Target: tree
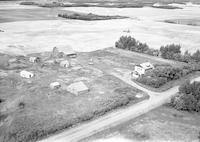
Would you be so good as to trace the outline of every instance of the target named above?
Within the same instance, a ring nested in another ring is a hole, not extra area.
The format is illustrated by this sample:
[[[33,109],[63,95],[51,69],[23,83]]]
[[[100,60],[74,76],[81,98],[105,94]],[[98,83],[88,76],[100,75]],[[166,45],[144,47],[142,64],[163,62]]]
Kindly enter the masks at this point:
[[[179,87],[179,95],[175,96],[171,101],[172,106],[179,110],[194,111],[200,111],[200,82],[196,82],[190,83],[190,82],[188,79],[186,82]]]
[[[191,63],[192,59],[191,55],[188,51],[187,49],[184,53],[183,58],[182,56],[182,61],[185,62],[189,63],[190,61]]]
[[[200,62],[200,50],[198,50],[192,55],[192,59],[196,61],[196,62]]]
[[[197,101],[192,94],[180,94],[176,96],[171,100],[171,102],[172,106],[178,110],[192,111],[196,111]]]
[[[180,45],[170,44],[171,45],[161,46],[160,48],[161,56],[166,59],[174,59],[176,55],[177,57],[177,54],[181,54],[181,46]]]
[[[137,40],[137,44],[136,48],[137,52],[143,53],[149,50],[149,48],[147,44],[146,43],[142,43],[138,41]]]
[[[130,36],[124,36],[120,37],[120,38],[115,44],[116,47],[119,48],[124,49],[131,50],[131,48],[137,44],[136,40]]]

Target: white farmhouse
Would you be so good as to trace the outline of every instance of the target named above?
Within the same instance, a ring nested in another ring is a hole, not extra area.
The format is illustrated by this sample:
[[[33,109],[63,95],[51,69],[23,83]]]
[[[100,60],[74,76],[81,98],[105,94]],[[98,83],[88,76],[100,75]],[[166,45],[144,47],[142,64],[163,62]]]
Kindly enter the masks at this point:
[[[140,75],[140,76],[144,74],[145,74],[145,72],[149,70],[154,69],[154,67],[150,62],[146,62],[139,65],[137,65],[136,64],[135,69],[134,71]]]
[[[67,87],[67,91],[73,94],[78,95],[89,91],[88,87],[82,82],[80,81],[81,82],[76,82],[72,84]]]
[[[20,76],[24,78],[31,78],[35,75],[32,73],[24,70],[20,72]]]

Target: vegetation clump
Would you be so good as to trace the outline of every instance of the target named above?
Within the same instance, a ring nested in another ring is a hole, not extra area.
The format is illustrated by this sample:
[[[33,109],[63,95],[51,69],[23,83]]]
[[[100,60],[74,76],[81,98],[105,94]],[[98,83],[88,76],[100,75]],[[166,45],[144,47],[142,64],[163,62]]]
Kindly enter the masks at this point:
[[[89,14],[77,13],[74,12],[72,13],[58,14],[58,16],[63,18],[70,19],[84,20],[88,21],[99,20],[103,20],[118,19],[122,19],[127,18],[129,17],[114,15],[116,16],[108,16],[98,15],[90,13]]]
[[[165,46],[161,46],[159,50],[153,49],[149,47],[146,43],[143,43],[137,40],[133,37],[129,36],[121,36],[119,40],[115,43],[115,46],[118,48],[132,51],[142,53],[151,55],[156,56],[160,56],[165,59],[167,59],[184,62],[186,63],[190,63],[195,64],[200,62],[200,50],[198,50],[194,53],[192,54],[187,51],[186,50],[184,54],[182,54],[181,50],[181,46],[176,44],[169,44]]]
[[[187,81],[179,87],[179,94],[177,96],[173,97],[171,101],[171,105],[178,110],[182,110],[192,112],[190,111],[194,111],[199,112],[200,110],[200,82],[196,82],[190,83],[190,81]]]
[[[39,5],[35,2],[31,1],[24,1],[19,3],[21,4],[19,5]]]
[[[165,66],[159,66],[157,67],[153,70],[148,72],[142,76],[137,79],[137,81],[143,84],[150,86],[154,88],[158,88],[162,86],[168,82],[171,81],[179,79],[184,76],[190,73],[190,69],[185,68],[185,69],[179,67]]]
[[[154,49],[150,49],[148,45],[145,43],[143,43],[130,36],[121,36],[120,38],[115,44],[116,47],[122,49],[133,51],[141,53],[149,54],[150,55],[157,56],[159,55],[159,51]]]
[[[161,46],[159,50],[157,50],[150,48],[149,47],[146,43],[142,43],[134,38],[130,36],[121,36],[120,38],[115,44],[116,47],[121,49],[128,50],[141,53],[148,54],[154,56],[160,56],[165,59],[167,59],[189,63],[181,67],[163,66],[158,66],[153,70],[147,72],[143,75],[138,78],[137,79],[138,82],[151,87],[155,88],[159,88],[168,82],[176,80],[189,74],[198,71],[200,71],[200,50],[198,50],[194,53],[192,54],[187,51],[183,54],[181,52],[181,45],[171,44],[165,46]]]
[[[200,62],[200,50],[198,50],[194,53],[192,54],[187,51],[186,50],[184,54],[181,53],[181,47],[180,45],[170,44],[171,45],[161,46],[160,50],[161,56],[162,57],[166,59],[170,59],[172,60],[184,62],[189,63],[196,63]]]
[[[154,8],[167,9],[182,9],[184,8],[174,6],[166,5],[162,5],[158,6],[151,6]]]

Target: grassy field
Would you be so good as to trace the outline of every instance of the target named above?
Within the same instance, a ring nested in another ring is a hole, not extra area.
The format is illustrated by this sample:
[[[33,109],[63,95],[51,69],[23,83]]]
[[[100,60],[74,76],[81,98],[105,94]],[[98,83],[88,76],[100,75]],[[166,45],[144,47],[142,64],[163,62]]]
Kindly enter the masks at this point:
[[[44,20],[55,20],[62,19],[57,16],[60,12],[62,12],[61,10],[55,9],[36,8],[34,9],[0,9],[0,23],[10,22],[21,21],[27,21]]]
[[[89,141],[98,142],[107,142],[118,141],[122,142],[141,141],[194,141],[198,142],[198,139],[200,127],[200,123],[199,121],[200,117],[199,113],[191,113],[178,111],[166,105],[165,105],[137,118],[125,123],[110,129],[104,131],[90,137],[84,140],[81,141],[84,142],[91,142]]]
[[[105,71],[97,68],[94,66],[101,66],[101,64],[92,65],[88,65],[89,60],[87,54],[88,53],[79,53],[77,59],[72,59],[73,67],[68,69],[60,67],[58,64],[51,65],[43,64],[44,61],[38,64],[33,64],[29,62],[27,57],[19,56],[15,57],[18,61],[8,64],[10,65],[4,64],[7,59],[13,59],[13,56],[4,56],[3,53],[1,57],[0,88],[0,141],[13,142],[23,142],[34,141],[40,138],[75,125],[102,115],[117,108],[129,104],[133,104],[148,98],[148,96],[139,90],[124,83],[120,80],[110,75]],[[77,96],[67,91],[66,88],[70,83],[83,81],[90,90],[90,91]],[[36,75],[30,79],[24,79],[19,76],[19,71],[23,69],[31,71]],[[50,89],[49,84],[56,81],[61,83],[62,87],[58,89]],[[143,94],[143,98],[136,98],[137,93]],[[43,54],[42,60],[50,56],[47,54]],[[75,68],[79,66],[79,69]]]

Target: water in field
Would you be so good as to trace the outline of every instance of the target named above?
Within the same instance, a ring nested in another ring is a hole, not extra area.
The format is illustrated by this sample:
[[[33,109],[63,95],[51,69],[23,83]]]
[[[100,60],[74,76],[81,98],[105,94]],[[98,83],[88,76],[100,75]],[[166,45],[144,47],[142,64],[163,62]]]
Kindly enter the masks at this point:
[[[38,52],[50,50],[55,46],[60,46],[63,50],[67,50],[67,47],[71,47],[78,51],[91,51],[108,47],[113,46],[120,36],[125,35],[130,35],[143,42],[146,42],[151,48],[158,48],[162,45],[173,43],[181,44],[184,50],[189,50],[192,52],[200,48],[200,26],[192,26],[186,25],[165,23],[163,20],[174,19],[200,19],[200,7],[196,6],[188,6],[180,5],[185,9],[176,9],[172,10],[151,8],[147,7],[143,8],[113,8],[83,7],[57,9],[41,8],[30,6],[21,6],[11,3],[5,5],[0,3],[0,29],[5,32],[0,32],[0,52],[4,52],[24,54],[34,52]],[[129,16],[130,18],[126,19],[116,20],[94,21],[66,20],[56,17],[61,10],[74,10],[72,11],[91,13],[103,15],[116,15]],[[131,33],[125,33],[128,29]]]

